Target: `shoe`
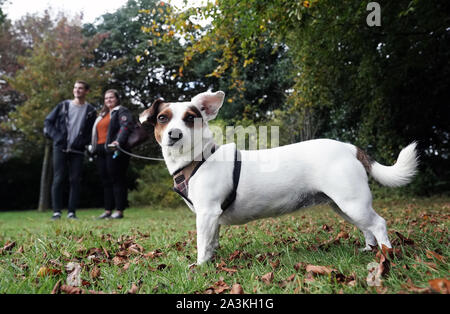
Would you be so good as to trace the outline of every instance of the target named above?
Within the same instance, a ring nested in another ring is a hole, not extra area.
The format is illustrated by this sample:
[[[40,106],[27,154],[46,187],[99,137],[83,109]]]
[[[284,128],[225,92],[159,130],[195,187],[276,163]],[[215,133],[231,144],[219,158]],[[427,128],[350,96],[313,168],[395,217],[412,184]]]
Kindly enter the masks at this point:
[[[116,212],[112,214],[111,217],[113,219],[122,219],[124,217],[122,213],[118,212]]]
[[[107,219],[111,218],[111,214],[110,212],[108,213],[109,212],[104,212],[103,214],[96,218],[99,219]]]
[[[51,220],[57,220],[61,218],[61,212],[54,212],[51,218]]]
[[[78,219],[75,214],[74,212],[69,212],[67,216],[68,219]]]

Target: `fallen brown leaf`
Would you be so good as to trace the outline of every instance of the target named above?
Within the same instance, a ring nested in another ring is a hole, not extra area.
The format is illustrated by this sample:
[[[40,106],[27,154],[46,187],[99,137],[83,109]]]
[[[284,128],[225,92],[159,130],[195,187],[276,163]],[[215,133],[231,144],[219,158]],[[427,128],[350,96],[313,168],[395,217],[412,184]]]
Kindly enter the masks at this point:
[[[62,280],[61,279],[59,280],[58,281],[53,288],[51,292],[51,294],[56,294],[60,293],[60,289]]]
[[[273,281],[274,277],[274,276],[273,272],[270,272],[266,274],[261,277],[261,280],[265,283],[269,285]]]
[[[325,224],[322,226],[322,230],[327,231],[325,232],[329,232],[333,229],[331,227]]]
[[[231,261],[237,258],[239,258],[239,257],[241,253],[241,251],[237,250],[236,250],[230,255],[229,260]]]
[[[230,294],[244,294],[244,291],[241,285],[239,284],[233,284],[232,288],[231,289]]]
[[[62,273],[62,271],[58,269],[52,269],[45,266],[43,266],[38,270],[37,275],[39,277],[44,277],[50,275],[56,275]]]
[[[330,267],[313,265],[307,265],[306,268],[306,272],[310,272],[314,274],[318,274],[321,275],[325,274],[329,274],[334,271],[336,271],[337,270]]]
[[[214,285],[208,288],[203,292],[206,294],[221,294],[225,291],[230,290],[230,288],[224,281],[222,277],[221,277],[219,281],[215,282]]]
[[[428,281],[432,290],[439,293],[444,294],[450,294],[450,280],[443,278],[438,278],[436,279],[430,280]]]
[[[61,285],[60,290],[62,292],[64,292],[68,294],[82,294],[85,292],[81,288],[68,285]]]
[[[390,269],[390,262],[388,258],[383,255],[382,255],[380,259],[379,268],[381,272],[381,276],[385,276],[389,273]]]
[[[119,256],[115,256],[112,260],[114,264],[114,265],[118,266],[126,263],[127,262],[127,258],[126,258]]]
[[[376,256],[376,260],[379,261],[380,261],[382,256],[383,256],[388,259],[391,259],[395,257],[400,258],[402,254],[401,250],[398,248],[389,248],[383,244],[382,247],[382,249],[377,251]]]
[[[233,274],[237,272],[237,269],[235,268],[222,267],[220,270],[224,271],[230,274]]]
[[[102,246],[103,252],[104,253],[106,258],[109,259],[110,257],[110,256],[107,250],[103,247]]]
[[[402,245],[414,245],[414,241],[411,239],[409,239],[405,237],[401,234],[399,232],[395,231],[395,233],[400,240]]]
[[[127,293],[130,294],[136,294],[138,292],[139,288],[135,283],[132,283],[132,287],[128,291]]]
[[[235,259],[249,259],[253,257],[253,255],[247,252],[244,252],[237,250],[230,255],[228,259],[229,261],[233,261]]]
[[[347,232],[343,231],[341,231],[341,233],[340,231],[335,239],[335,241],[338,241],[340,239],[347,239],[349,238],[349,234]]]
[[[95,279],[99,277],[100,275],[100,268],[97,267],[97,266],[93,266],[95,267],[91,270],[90,275],[91,279]]]
[[[287,278],[286,281],[290,282],[294,281],[296,274],[293,274]]]
[[[128,252],[131,254],[141,254],[144,250],[144,248],[140,245],[136,243],[131,244],[128,248]]]
[[[2,252],[10,251],[15,247],[16,243],[14,240],[13,242],[7,241],[2,249],[0,249],[0,254],[4,253]]]
[[[157,248],[157,250],[149,252],[145,254],[144,255],[145,258],[149,258],[154,259],[154,258],[162,256],[164,254],[159,250]]]
[[[277,260],[274,262],[270,262],[271,265],[273,269],[275,269],[279,266],[280,262],[281,261]]]
[[[416,293],[431,293],[431,291],[430,287],[428,287],[424,288],[415,286],[410,278],[409,277],[406,283],[407,284],[402,285],[402,288],[406,289],[411,292]]]
[[[289,276],[287,279],[283,280],[280,282],[278,284],[280,288],[285,288],[288,284],[290,282],[294,281],[296,274],[292,274],[294,275]]]
[[[426,255],[429,259],[433,259],[434,258],[440,261],[441,262],[445,262],[445,258],[437,253],[429,250],[426,250]]]

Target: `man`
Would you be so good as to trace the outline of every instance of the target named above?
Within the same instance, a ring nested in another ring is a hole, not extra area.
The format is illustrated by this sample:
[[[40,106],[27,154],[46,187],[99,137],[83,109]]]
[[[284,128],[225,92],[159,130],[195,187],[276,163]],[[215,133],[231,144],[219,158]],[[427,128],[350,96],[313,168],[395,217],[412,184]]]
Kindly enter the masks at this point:
[[[44,135],[53,140],[53,177],[52,192],[53,220],[60,219],[63,206],[63,186],[66,175],[69,174],[69,183],[70,187],[68,209],[68,219],[76,219],[76,211],[79,199],[80,185],[85,146],[89,144],[91,137],[91,132],[96,116],[96,112],[93,106],[85,101],[90,89],[89,84],[80,80],[76,80],[73,90],[74,100],[65,100],[57,105],[46,118],[44,122]]]

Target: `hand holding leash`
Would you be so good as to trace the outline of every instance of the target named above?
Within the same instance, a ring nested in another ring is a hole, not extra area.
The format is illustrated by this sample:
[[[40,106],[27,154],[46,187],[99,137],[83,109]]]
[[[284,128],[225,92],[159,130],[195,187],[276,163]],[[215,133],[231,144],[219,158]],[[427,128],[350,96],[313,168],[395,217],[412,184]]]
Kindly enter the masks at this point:
[[[108,143],[108,147],[110,150],[114,150],[113,159],[117,158],[120,153],[118,149],[117,148],[119,147],[119,143],[116,141],[113,142],[109,144]]]

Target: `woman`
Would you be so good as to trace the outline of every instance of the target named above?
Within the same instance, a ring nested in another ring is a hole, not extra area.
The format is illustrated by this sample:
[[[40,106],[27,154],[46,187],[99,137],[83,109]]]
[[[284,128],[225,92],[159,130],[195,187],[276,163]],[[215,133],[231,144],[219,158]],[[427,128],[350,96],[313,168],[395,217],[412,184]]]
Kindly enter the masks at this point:
[[[119,146],[127,150],[127,140],[133,125],[133,120],[131,112],[125,107],[120,105],[120,97],[118,91],[114,89],[110,89],[105,92],[104,101],[104,105],[95,122],[92,133],[92,146],[91,151],[97,155],[96,162],[102,180],[104,191],[104,201],[105,211],[98,219],[112,218],[117,219],[123,218],[123,213],[127,205],[127,185],[126,174],[129,163],[129,156],[120,152],[110,148],[111,145]],[[115,208],[116,212],[111,214]]]

